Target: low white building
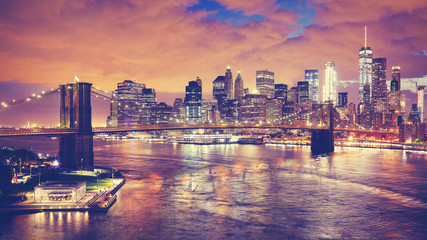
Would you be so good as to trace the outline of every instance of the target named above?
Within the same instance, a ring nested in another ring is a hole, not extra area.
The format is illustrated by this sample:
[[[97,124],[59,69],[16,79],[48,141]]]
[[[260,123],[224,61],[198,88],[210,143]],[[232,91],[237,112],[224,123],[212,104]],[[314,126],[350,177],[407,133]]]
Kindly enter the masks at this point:
[[[82,199],[86,194],[86,182],[61,181],[51,181],[42,184],[34,188],[34,203],[50,203],[69,202],[73,202],[75,203]]]

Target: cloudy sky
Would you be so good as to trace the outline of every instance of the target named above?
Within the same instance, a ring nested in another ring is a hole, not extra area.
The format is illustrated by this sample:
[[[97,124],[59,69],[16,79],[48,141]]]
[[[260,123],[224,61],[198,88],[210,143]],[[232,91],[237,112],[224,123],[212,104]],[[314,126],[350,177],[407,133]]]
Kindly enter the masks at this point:
[[[240,69],[246,88],[255,89],[255,70],[268,69],[275,72],[275,82],[293,85],[304,77],[304,69],[322,69],[325,62],[335,60],[339,81],[347,83],[358,79],[358,51],[364,44],[364,26],[368,25],[368,45],[373,48],[374,57],[387,57],[387,79],[391,78],[391,66],[400,65],[403,78],[421,79],[427,82],[427,0],[389,0],[385,1],[361,0],[355,1],[333,0],[182,0],[72,0],[0,0],[0,100],[8,99],[11,94],[19,96],[27,88],[39,89],[56,87],[60,84],[74,81],[75,73],[82,81],[91,82],[96,86],[106,90],[114,90],[117,82],[133,79],[157,90],[160,100],[170,102],[175,97],[182,97],[186,84],[198,76],[203,80],[203,91],[206,97],[212,94],[212,82],[217,75],[223,75],[229,64],[235,77]],[[356,100],[356,92],[350,92],[350,100]]]

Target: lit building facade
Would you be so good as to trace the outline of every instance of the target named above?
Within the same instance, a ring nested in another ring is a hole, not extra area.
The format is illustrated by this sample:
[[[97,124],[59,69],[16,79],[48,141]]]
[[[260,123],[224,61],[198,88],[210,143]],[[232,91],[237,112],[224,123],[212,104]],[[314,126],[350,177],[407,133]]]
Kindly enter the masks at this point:
[[[274,98],[280,99],[284,102],[286,101],[287,97],[287,92],[288,86],[285,84],[276,84],[274,85],[275,91],[275,96]]]
[[[273,72],[266,70],[259,70],[261,71],[256,71],[256,88],[259,94],[264,95],[268,98],[274,98],[274,72]]]
[[[423,122],[424,122],[424,113],[423,115],[424,109],[424,86],[418,86],[417,93],[417,109],[420,116],[420,121]]]
[[[185,118],[185,106],[184,102],[182,98],[176,98],[174,101],[173,107],[172,110],[172,118],[173,118],[175,122],[180,123],[184,122]]]
[[[387,109],[387,94],[386,71],[386,58],[374,58],[372,62],[372,80],[371,99],[374,112],[385,112]]]
[[[266,102],[266,123],[271,124],[281,124],[282,122],[283,102],[281,99],[277,98],[273,99],[267,99]]]
[[[145,88],[145,84],[136,83],[130,80],[126,80],[121,83],[117,83],[117,89],[113,93],[111,104],[111,112],[109,118],[108,116],[107,125],[112,127],[123,126],[134,126],[140,124],[140,112],[142,101],[142,93]]]
[[[363,87],[366,85],[371,85],[372,83],[372,58],[373,52],[371,48],[367,46],[367,28],[365,25],[365,43],[363,47],[359,50],[359,103],[363,103],[364,98]]]
[[[348,101],[348,93],[346,92],[339,92],[338,95],[338,106],[343,107],[347,107]]]
[[[232,124],[238,123],[239,111],[239,100],[235,99],[229,99],[225,101],[221,115],[221,119],[223,120],[223,123],[227,123]]]
[[[235,80],[234,97],[236,99],[240,101],[244,95],[244,85],[243,80],[241,76],[240,71],[239,71],[237,76]]]
[[[219,112],[220,111],[222,111],[224,101],[226,100],[227,96],[225,77],[226,76],[218,76],[213,82],[213,97],[217,102]]]
[[[307,81],[300,81],[296,84],[298,84],[299,98],[299,103],[302,103],[310,99],[309,92],[309,82]]]
[[[188,86],[186,86],[186,93],[184,103],[185,103],[186,111],[186,121],[189,123],[200,123],[201,121],[202,99],[202,87],[195,81],[190,81]]]
[[[242,102],[240,106],[240,118],[239,116],[240,121],[239,122],[246,124],[256,124],[265,123],[266,121],[266,97],[265,95],[257,94],[247,94],[242,98]]]
[[[323,101],[326,102],[330,102],[334,104],[338,103],[337,102],[337,88],[338,84],[337,77],[337,73],[335,67],[335,63],[333,62],[328,62],[324,64],[325,76],[325,80],[323,94]]]
[[[229,64],[225,73],[225,83],[226,99],[232,99],[234,98],[233,83],[232,73]]]
[[[308,81],[309,83],[309,99],[313,101],[315,103],[319,103],[320,99],[319,98],[319,78],[318,71],[317,69],[314,69],[310,70],[305,70],[305,81]]]
[[[156,123],[156,114],[155,109],[157,106],[157,101],[155,89],[149,88],[144,88],[142,92],[141,106],[140,113],[140,124],[143,125],[155,125]]]

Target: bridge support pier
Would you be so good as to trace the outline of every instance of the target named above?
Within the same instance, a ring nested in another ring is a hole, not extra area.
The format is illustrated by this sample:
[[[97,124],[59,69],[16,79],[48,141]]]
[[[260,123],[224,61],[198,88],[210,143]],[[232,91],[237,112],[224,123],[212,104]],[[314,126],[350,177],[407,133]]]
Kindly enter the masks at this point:
[[[329,111],[329,129],[313,129],[311,132],[311,149],[312,155],[317,155],[334,152],[334,147],[333,114],[333,105],[329,103],[328,107]]]
[[[327,130],[314,129],[311,133],[311,149],[312,155],[316,155],[334,152],[334,140],[333,131]]]
[[[93,135],[72,134],[72,135],[64,136],[60,137],[59,145],[59,158],[64,168],[72,170],[93,170],[94,161],[93,146]]]
[[[59,159],[63,167],[70,170],[93,170],[94,165],[93,142],[93,135],[91,121],[91,84],[89,83],[78,82],[78,83],[64,85],[60,85],[60,90],[61,94],[60,99],[60,122],[61,128],[67,128],[76,130],[76,134],[61,137],[59,145]]]

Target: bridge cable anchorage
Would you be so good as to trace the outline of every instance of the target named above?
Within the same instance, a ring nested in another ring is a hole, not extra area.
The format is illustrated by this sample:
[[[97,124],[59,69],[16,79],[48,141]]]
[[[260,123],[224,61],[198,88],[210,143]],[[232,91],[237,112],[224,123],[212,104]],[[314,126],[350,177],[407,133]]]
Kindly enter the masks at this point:
[[[54,89],[49,90],[51,91],[43,91],[39,94],[33,94],[30,96],[29,97],[17,100],[13,100],[9,102],[2,102],[0,108],[0,110],[3,110],[13,106],[18,105],[24,103],[32,102],[34,100],[39,100],[59,92],[61,90],[58,88]]]

